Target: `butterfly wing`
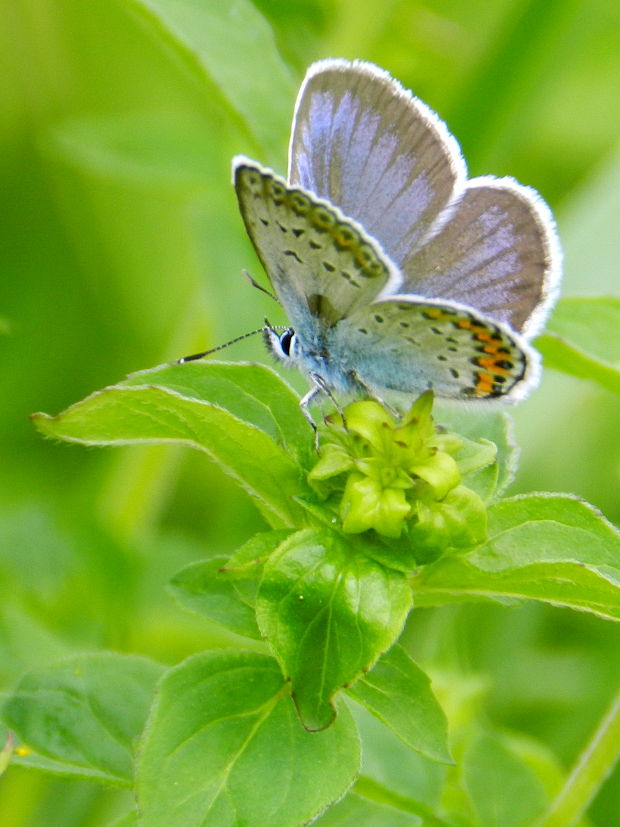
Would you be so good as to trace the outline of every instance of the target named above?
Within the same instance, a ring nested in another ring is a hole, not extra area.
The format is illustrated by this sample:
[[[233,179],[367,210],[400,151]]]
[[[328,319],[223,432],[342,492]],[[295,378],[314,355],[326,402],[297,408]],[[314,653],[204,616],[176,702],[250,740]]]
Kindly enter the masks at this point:
[[[456,142],[443,123],[425,104],[413,97],[385,72],[369,63],[327,59],[311,66],[300,90],[296,106],[289,154],[289,179],[338,205],[345,214],[355,218],[382,246],[404,274],[406,292],[466,304],[532,337],[542,326],[557,291],[561,262],[558,242],[550,212],[536,192],[509,179],[478,178],[465,184],[465,166]]]
[[[289,155],[289,183],[254,162],[239,158],[235,164],[235,183],[241,211],[252,241],[308,356],[313,346],[323,363],[326,383],[343,386],[358,383],[377,393],[386,388],[413,394],[431,386],[442,397],[466,399],[521,399],[538,378],[538,357],[516,330],[530,338],[541,327],[556,292],[560,266],[559,247],[550,213],[537,193],[509,179],[480,178],[466,183],[465,165],[457,145],[441,120],[382,70],[360,61],[326,60],[310,67],[297,98]]]
[[[346,354],[347,365],[358,381],[371,391],[380,392],[384,389],[416,394],[431,387],[439,397],[457,399],[500,399],[512,401],[523,397],[537,378],[538,362],[536,355],[520,337],[508,328],[455,303],[427,301],[417,296],[401,295],[377,302],[358,311],[337,326],[332,347],[334,352]]]
[[[249,159],[238,157],[234,159],[234,183],[242,215],[250,238],[293,327],[302,338],[311,335],[317,320],[327,327],[368,304],[383,290],[393,292],[402,280],[400,273],[374,241],[355,223],[345,218],[338,209],[299,187],[289,187],[281,177]]]
[[[362,225],[368,234],[377,239],[394,262],[399,266],[411,250],[427,233],[440,212],[465,182],[465,165],[456,142],[440,119],[424,104],[409,93],[385,71],[362,61],[324,60],[310,66],[300,90],[294,114],[289,156],[289,181],[326,199]]]
[[[445,298],[466,304],[528,336],[534,335],[541,327],[557,291],[561,262],[559,247],[550,211],[535,191],[508,178],[496,179],[490,177],[471,180],[441,230],[419,249],[411,251],[402,264],[407,290],[431,298]]]

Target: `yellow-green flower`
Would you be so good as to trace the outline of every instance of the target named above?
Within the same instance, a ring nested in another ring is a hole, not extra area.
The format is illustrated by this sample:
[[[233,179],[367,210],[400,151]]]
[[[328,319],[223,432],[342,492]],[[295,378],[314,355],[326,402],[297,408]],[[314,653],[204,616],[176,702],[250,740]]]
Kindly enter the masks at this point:
[[[353,403],[344,410],[346,429],[341,420],[333,421],[322,440],[321,457],[310,473],[309,479],[324,495],[339,499],[338,511],[343,532],[360,533],[371,529],[388,538],[399,538],[405,531],[421,550],[421,556],[435,553],[448,546],[471,545],[484,537],[485,509],[477,494],[461,485],[461,475],[454,455],[463,445],[457,435],[440,433],[434,425],[431,415],[433,396],[430,391],[421,395],[403,419],[398,419],[377,402],[368,400]]]

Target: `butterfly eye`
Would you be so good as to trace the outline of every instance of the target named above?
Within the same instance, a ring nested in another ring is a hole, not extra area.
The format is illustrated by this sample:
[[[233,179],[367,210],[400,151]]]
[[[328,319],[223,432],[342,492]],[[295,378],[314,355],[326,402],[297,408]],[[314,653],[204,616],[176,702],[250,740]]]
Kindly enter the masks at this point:
[[[294,336],[294,330],[291,328],[287,328],[281,335],[279,339],[281,349],[284,355],[290,356],[291,348]]]
[[[335,218],[328,210],[318,205],[311,214],[311,220],[316,229],[320,231],[328,231],[335,223]]]
[[[305,196],[298,192],[292,192],[290,195],[290,203],[294,212],[299,215],[306,215],[310,209],[310,201]]]
[[[340,225],[337,230],[334,236],[334,239],[337,245],[343,248],[353,246],[358,240],[357,234],[351,228],[344,225]]]

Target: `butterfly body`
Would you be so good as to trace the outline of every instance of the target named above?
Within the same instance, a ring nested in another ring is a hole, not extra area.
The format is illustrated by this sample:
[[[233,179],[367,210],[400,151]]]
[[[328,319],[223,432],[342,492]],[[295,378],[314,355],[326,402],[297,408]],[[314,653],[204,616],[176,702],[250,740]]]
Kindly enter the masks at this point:
[[[424,304],[423,315],[419,317],[417,305],[413,309],[407,304],[411,296],[397,297],[392,300],[375,306],[373,315],[374,329],[370,331],[366,318],[359,327],[351,328],[351,320],[340,320],[326,327],[321,321],[309,326],[308,335],[302,338],[292,327],[280,334],[269,327],[266,331],[267,345],[277,357],[295,366],[312,377],[320,377],[328,388],[344,393],[371,392],[377,395],[387,390],[404,393],[431,388],[440,396],[454,397],[454,380],[462,379],[461,394],[463,399],[500,397],[507,392],[506,385],[521,382],[530,366],[511,338],[497,326],[488,323],[483,326],[464,309]],[[459,355],[459,340],[453,333],[460,333],[465,328],[478,354],[471,356],[469,346]],[[435,352],[437,360],[445,363],[442,370],[428,369],[424,353]],[[435,337],[443,341],[439,347]],[[409,347],[401,347],[402,339]],[[397,338],[400,344],[390,343]],[[442,382],[442,371],[446,377]]]
[[[513,401],[523,397],[537,381],[539,362],[527,340],[539,329],[552,302],[559,277],[559,250],[548,208],[535,192],[509,179],[480,178],[467,181],[458,145],[438,118],[385,73],[370,64],[332,60],[311,66],[299,93],[292,131],[288,181],[252,160],[239,156],[233,160],[234,182],[245,226],[292,326],[281,334],[267,327],[266,340],[275,355],[307,373],[314,387],[304,400],[306,404],[317,391],[382,395],[386,390],[415,394],[430,388],[443,398]]]

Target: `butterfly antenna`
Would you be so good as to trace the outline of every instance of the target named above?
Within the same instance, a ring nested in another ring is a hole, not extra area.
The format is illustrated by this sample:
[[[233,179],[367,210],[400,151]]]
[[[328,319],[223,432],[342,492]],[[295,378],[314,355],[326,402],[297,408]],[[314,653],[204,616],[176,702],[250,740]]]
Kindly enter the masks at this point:
[[[276,296],[269,291],[253,279],[253,278],[250,274],[246,269],[242,269],[242,273],[252,286],[270,297],[274,301],[279,304],[279,301]]]
[[[176,364],[181,364],[203,358],[219,351],[229,346],[259,333],[264,333],[266,329],[264,326],[258,329],[239,336],[227,342],[209,350],[183,357],[177,360]]]

